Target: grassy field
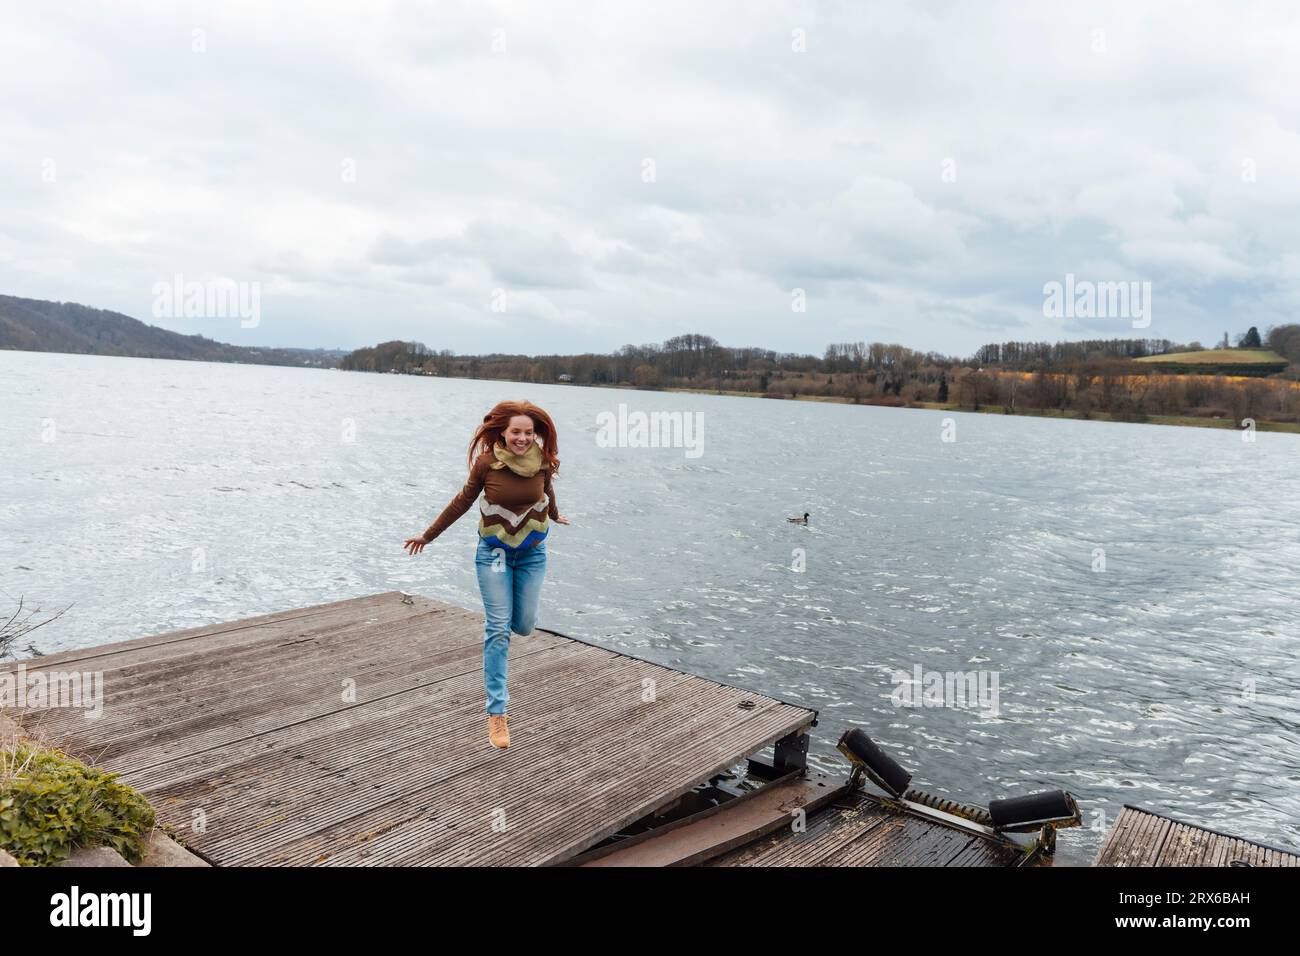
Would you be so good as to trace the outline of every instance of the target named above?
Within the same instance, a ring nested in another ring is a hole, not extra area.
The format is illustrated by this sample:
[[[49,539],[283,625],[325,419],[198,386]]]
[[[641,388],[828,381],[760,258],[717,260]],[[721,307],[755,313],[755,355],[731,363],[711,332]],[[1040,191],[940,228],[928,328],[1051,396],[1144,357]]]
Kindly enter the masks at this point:
[[[1280,363],[1285,364],[1287,360],[1273,351],[1265,349],[1214,349],[1208,350],[1164,354],[1133,359],[1139,363],[1162,364],[1166,363],[1181,364],[1219,364],[1232,365],[1262,363],[1267,364]]]

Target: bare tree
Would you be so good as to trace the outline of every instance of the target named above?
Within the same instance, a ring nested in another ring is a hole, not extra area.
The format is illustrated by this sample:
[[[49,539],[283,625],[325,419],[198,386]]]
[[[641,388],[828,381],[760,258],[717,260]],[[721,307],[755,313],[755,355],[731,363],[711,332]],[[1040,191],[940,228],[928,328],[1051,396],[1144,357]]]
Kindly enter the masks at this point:
[[[41,614],[40,608],[26,609],[24,599],[20,596],[17,608],[9,619],[0,624],[0,660],[11,657],[14,644],[19,640],[26,637],[37,629],[61,617],[67,608],[62,609],[48,617],[38,620],[37,615]],[[40,652],[30,644],[24,649],[35,656],[40,656]]]

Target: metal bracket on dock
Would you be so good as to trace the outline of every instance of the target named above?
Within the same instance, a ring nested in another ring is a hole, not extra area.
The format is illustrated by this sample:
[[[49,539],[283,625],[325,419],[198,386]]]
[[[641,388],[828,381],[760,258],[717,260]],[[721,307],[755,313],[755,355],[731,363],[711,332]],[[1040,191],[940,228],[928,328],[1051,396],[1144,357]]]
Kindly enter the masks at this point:
[[[1042,853],[1048,856],[1054,856],[1056,848],[1056,836],[1057,828],[1049,823],[1042,826],[1038,839],[1038,846]]]
[[[774,748],[774,765],[777,770],[782,773],[793,771],[805,772],[807,765],[807,757],[810,741],[809,735],[804,729],[790,734],[776,741]]]

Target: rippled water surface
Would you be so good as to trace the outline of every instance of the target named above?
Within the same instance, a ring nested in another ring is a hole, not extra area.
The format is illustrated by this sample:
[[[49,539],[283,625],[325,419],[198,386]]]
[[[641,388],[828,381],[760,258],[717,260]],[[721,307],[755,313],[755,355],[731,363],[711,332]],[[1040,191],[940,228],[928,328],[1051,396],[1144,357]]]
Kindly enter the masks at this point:
[[[548,408],[560,429],[563,465],[555,496],[573,524],[553,530],[541,624],[662,663],[819,709],[813,763],[840,772],[834,740],[845,727],[861,726],[916,772],[916,785],[972,801],[1048,787],[1074,791],[1093,827],[1061,835],[1061,862],[1087,863],[1122,804],[1132,803],[1271,843],[1300,847],[1300,437],[1260,433],[1252,444],[1233,431],[1050,420],[721,397],[148,360],[0,352],[0,598],[71,609],[34,637],[45,653],[396,588],[478,608],[471,561],[476,523],[471,513],[414,560],[401,551],[401,539],[422,530],[462,485],[467,438],[495,400],[524,396]],[[598,447],[597,416],[624,401],[633,410],[701,413],[704,451]],[[895,675],[982,670],[998,678],[998,709],[894,706]],[[945,416],[955,421],[955,442],[940,440]],[[808,510],[807,528],[784,521]]]

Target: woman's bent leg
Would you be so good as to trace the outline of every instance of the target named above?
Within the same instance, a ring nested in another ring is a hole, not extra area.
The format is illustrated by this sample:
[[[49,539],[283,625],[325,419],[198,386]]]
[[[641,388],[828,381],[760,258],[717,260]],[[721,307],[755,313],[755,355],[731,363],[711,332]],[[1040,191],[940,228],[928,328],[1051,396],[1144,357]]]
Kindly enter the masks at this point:
[[[516,556],[513,572],[513,590],[511,631],[522,636],[528,635],[535,627],[540,605],[540,598],[547,564],[546,543],[544,539],[537,544]]]
[[[484,657],[484,683],[487,696],[486,710],[488,714],[505,714],[508,702],[507,684],[511,613],[513,601],[513,572],[504,549],[490,547],[485,540],[480,538],[475,559],[476,571],[485,614]]]

